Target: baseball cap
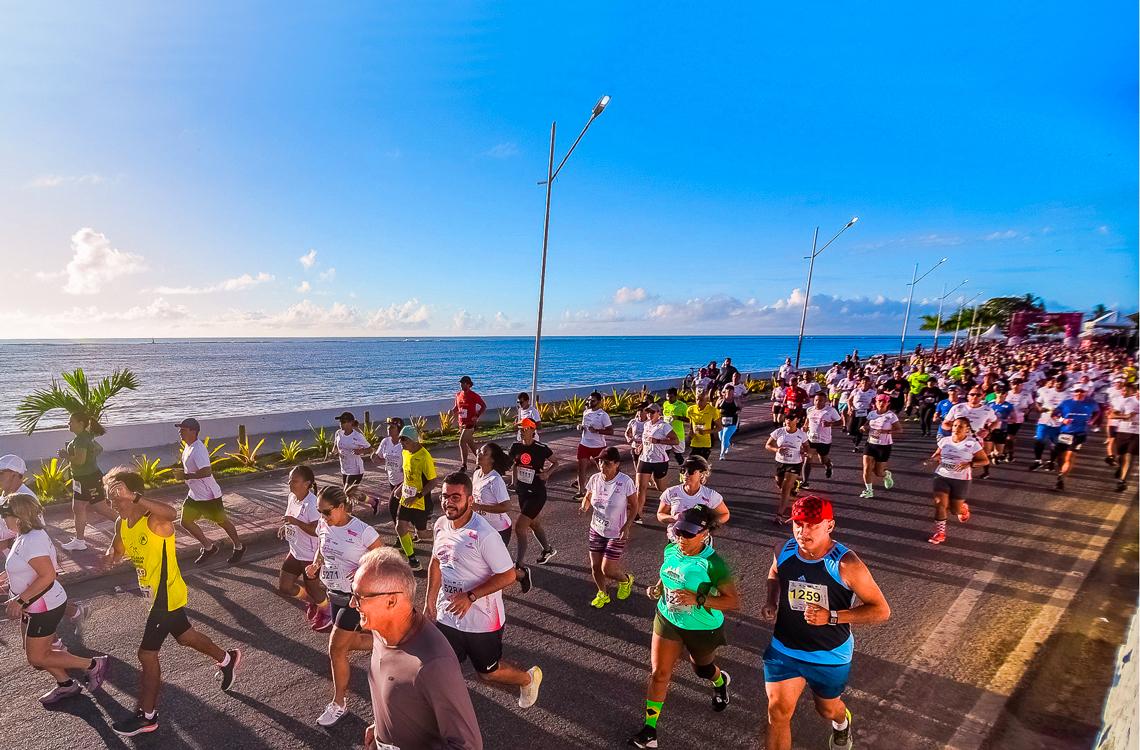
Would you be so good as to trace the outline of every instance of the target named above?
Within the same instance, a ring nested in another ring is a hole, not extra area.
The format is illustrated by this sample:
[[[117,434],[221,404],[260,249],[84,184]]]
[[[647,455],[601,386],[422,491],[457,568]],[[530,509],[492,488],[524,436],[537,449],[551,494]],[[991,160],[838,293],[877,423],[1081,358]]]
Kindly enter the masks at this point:
[[[797,499],[792,507],[791,518],[794,522],[813,524],[826,520],[834,520],[833,505],[825,498],[815,495],[809,495]]]
[[[946,391],[954,391],[961,390],[961,386],[955,383],[951,383],[946,386]]]
[[[654,411],[661,412],[661,407],[658,403],[654,402],[650,402],[644,407],[648,411]]]
[[[1078,382],[1072,386],[1072,391],[1077,391],[1088,392],[1089,388],[1088,384]]]
[[[681,536],[692,537],[708,529],[711,521],[707,509],[702,506],[695,506],[682,512],[673,525],[673,532]]]
[[[176,425],[175,426],[179,428],[184,428],[196,431],[200,431],[200,423],[195,418],[186,418]]]
[[[890,394],[880,393],[875,396],[875,401],[890,401]]]
[[[531,418],[525,418],[520,421],[518,427],[521,429],[536,429],[537,425]]]
[[[7,454],[0,457],[0,471],[11,471],[24,476],[27,472],[27,466],[23,459],[14,454]]]
[[[345,411],[336,417],[335,416],[336,421],[340,422],[347,421],[356,421],[355,416],[351,412]]]
[[[408,439],[415,442],[419,442],[420,438],[419,434],[415,427],[411,425],[406,425],[400,430],[399,439]]]

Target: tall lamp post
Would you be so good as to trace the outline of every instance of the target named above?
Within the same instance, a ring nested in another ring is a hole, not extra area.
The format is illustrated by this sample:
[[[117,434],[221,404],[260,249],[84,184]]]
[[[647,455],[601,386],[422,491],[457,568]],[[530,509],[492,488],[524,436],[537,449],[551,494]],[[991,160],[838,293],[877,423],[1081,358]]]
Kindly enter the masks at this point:
[[[960,329],[960,325],[964,308],[978,298],[982,294],[981,290],[972,297],[959,305],[956,322],[956,326],[952,346],[956,346],[958,336]],[[967,341],[969,340],[969,332],[968,330]]]
[[[531,403],[537,404],[537,378],[540,355],[544,301],[545,278],[547,262],[550,214],[552,184],[562,168],[595,119],[603,112],[610,100],[609,95],[603,95],[598,101],[593,109],[590,117],[578,136],[557,167],[554,166],[555,148],[556,122],[552,122],[550,137],[550,144],[547,179],[539,183],[546,185],[546,193],[539,295],[531,391]]]
[[[941,327],[941,320],[944,300],[963,286],[968,282],[968,278],[948,292],[945,291],[946,285],[943,285],[943,293],[939,300],[939,309],[937,317],[936,327],[933,346],[933,349],[936,353],[938,349],[938,343]]]
[[[921,276],[917,277],[918,263],[915,264],[914,272],[912,274],[912,280],[909,285],[910,291],[906,308],[900,341],[900,351],[899,355],[900,359],[904,356],[905,346],[905,337],[916,284],[927,276],[948,260],[945,256],[937,263]]]
[[[809,268],[798,339],[795,363],[795,368],[799,369],[807,311],[810,300],[811,287],[815,258],[819,255],[843,233],[858,221],[858,217],[854,217],[842,228],[824,245],[816,249],[819,227],[816,228],[813,237],[813,246],[812,253],[809,257]]]

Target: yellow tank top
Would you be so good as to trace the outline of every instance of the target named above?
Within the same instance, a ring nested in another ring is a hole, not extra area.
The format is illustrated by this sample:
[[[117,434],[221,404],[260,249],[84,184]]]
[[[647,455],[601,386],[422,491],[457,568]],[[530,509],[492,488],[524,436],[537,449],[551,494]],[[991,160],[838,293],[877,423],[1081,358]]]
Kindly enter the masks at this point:
[[[166,611],[173,611],[186,605],[188,600],[186,585],[180,573],[175,552],[175,538],[173,534],[168,537],[158,535],[149,528],[147,517],[144,516],[131,527],[124,518],[119,520],[119,534],[126,553],[136,568],[140,590],[149,596],[152,602],[156,602],[162,581],[164,559],[166,570]]]

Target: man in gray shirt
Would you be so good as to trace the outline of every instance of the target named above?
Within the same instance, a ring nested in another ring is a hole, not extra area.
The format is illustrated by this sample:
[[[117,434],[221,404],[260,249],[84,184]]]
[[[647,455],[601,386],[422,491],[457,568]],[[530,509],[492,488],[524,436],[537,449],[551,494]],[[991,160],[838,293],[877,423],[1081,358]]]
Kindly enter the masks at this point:
[[[355,574],[351,602],[360,612],[362,629],[372,632],[374,640],[369,675],[374,721],[365,731],[365,747],[388,750],[482,750],[482,739],[467,687],[454,651],[442,633],[413,607],[416,583],[406,559],[394,548],[382,548],[365,553]]]

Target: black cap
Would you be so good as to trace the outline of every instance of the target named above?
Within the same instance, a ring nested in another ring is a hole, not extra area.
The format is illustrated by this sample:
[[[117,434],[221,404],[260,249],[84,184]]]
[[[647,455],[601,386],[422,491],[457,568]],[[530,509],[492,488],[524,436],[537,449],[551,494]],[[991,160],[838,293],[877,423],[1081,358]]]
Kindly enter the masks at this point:
[[[351,412],[345,411],[335,418],[338,422],[351,421],[356,421],[355,416]]]
[[[682,535],[693,536],[709,529],[711,520],[706,506],[695,506],[682,512],[678,517],[673,527],[673,531]]]

